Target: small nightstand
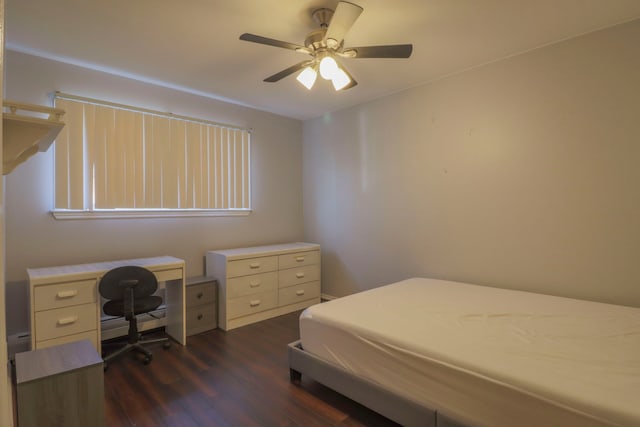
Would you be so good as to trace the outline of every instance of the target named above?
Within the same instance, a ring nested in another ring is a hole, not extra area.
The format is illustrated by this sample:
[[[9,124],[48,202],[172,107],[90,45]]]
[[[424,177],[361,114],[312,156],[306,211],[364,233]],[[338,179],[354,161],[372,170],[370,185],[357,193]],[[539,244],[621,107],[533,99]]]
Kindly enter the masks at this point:
[[[21,427],[59,426],[64,427],[104,426],[105,417],[104,404],[103,362],[92,343],[88,339],[36,350],[15,354],[16,371],[18,420]]]
[[[210,277],[201,276],[186,278],[186,320],[187,318],[186,332],[187,336],[197,334],[209,330],[217,328],[218,324],[217,313],[217,281]]]

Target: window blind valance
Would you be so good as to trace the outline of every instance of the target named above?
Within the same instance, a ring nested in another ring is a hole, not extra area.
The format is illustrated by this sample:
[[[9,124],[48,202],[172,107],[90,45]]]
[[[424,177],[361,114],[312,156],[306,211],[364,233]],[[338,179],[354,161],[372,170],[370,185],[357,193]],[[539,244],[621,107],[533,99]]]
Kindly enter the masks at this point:
[[[55,209],[81,211],[123,210],[250,210],[250,131],[222,125],[211,122],[67,95],[57,94],[55,100],[56,107],[66,110],[66,126],[55,141]]]

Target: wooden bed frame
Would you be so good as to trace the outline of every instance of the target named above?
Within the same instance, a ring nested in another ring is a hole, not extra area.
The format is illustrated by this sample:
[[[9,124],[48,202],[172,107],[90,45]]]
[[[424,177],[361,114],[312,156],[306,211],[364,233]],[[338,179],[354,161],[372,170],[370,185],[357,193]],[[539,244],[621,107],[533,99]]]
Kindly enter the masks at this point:
[[[441,427],[463,427],[465,426],[441,414],[414,401],[393,393],[366,379],[359,377],[308,352],[303,349],[300,341],[288,344],[288,352],[290,375],[291,382],[299,384],[303,374],[320,383],[404,426]]]

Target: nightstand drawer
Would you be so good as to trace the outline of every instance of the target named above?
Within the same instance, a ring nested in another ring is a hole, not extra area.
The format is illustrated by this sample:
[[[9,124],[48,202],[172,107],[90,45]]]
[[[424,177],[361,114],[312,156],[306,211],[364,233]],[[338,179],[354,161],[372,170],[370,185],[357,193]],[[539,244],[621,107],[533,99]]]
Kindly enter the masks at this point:
[[[239,277],[228,280],[228,298],[235,298],[262,292],[273,290],[277,288],[278,272],[272,272],[247,276]]]
[[[216,328],[217,326],[217,310],[216,305],[210,304],[189,308],[186,318],[187,322],[186,326],[187,330],[187,336],[192,335]]]
[[[289,254],[279,255],[278,264],[280,269],[284,269],[308,265],[315,264],[320,264],[320,251],[306,251],[304,252],[300,252]]]
[[[96,300],[96,280],[92,279],[73,282],[69,282],[43,286],[38,286],[34,288],[34,307],[35,311],[53,309],[89,303],[94,303]]]
[[[291,286],[298,284],[314,281],[319,281],[320,277],[320,265],[310,265],[302,267],[294,268],[278,271],[279,276],[278,280],[280,288]]]
[[[204,304],[210,304],[215,303],[216,299],[216,288],[214,284],[210,283],[203,283],[201,284],[192,285],[186,288],[186,305],[187,309],[197,305]]]
[[[277,290],[258,293],[228,300],[227,305],[227,315],[230,319],[239,317],[262,311],[276,307],[278,302],[278,295]]]
[[[279,289],[279,300],[278,302],[280,306],[292,304],[306,300],[320,297],[320,281],[311,282]]]
[[[249,275],[278,270],[278,258],[275,256],[270,256],[268,257],[260,257],[229,261],[227,268],[227,278]]]
[[[43,311],[35,313],[36,330],[38,335],[35,337],[36,341],[42,341],[96,329],[97,319],[97,304],[85,304],[83,305],[75,306],[52,310]]]

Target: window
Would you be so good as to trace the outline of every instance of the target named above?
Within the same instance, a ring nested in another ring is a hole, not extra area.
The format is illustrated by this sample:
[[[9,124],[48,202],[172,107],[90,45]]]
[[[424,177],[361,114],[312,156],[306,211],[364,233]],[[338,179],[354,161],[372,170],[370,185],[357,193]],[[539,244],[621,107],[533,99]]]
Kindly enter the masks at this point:
[[[200,120],[62,94],[56,94],[55,106],[65,110],[65,125],[55,142],[55,217],[178,215],[218,215],[247,214],[250,209],[250,131]]]

